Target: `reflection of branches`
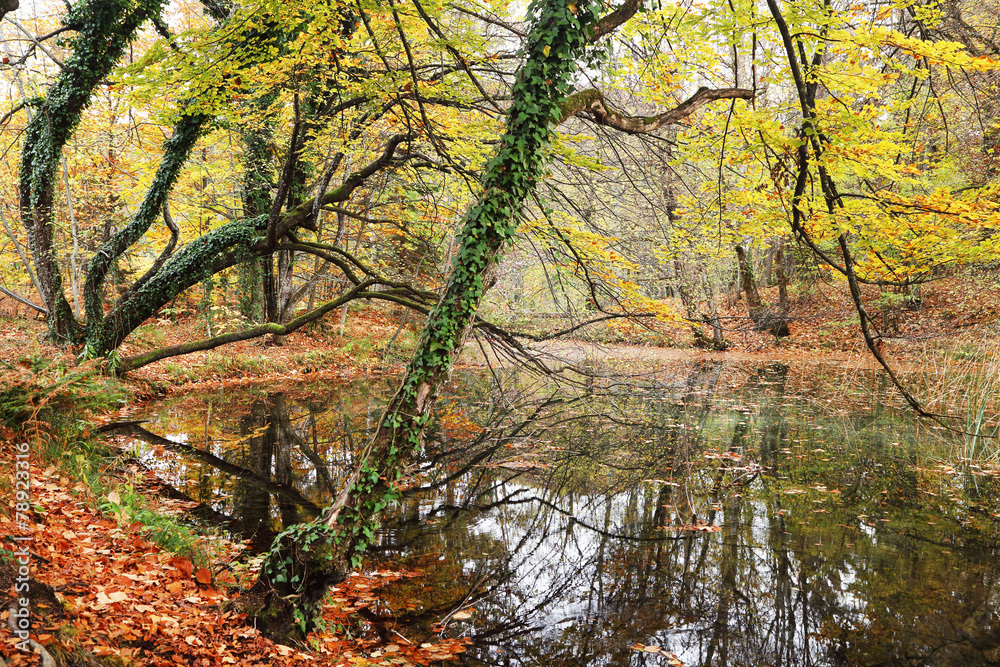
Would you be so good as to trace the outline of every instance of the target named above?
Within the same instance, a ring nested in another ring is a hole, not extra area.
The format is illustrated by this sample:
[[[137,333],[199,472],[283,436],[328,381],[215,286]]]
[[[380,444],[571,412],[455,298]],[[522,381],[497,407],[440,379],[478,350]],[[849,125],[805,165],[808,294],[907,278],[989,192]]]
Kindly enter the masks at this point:
[[[518,424],[510,431],[501,437],[496,437],[495,433],[485,430],[478,435],[469,445],[460,449],[452,449],[438,454],[431,458],[429,462],[431,466],[439,466],[443,459],[455,460],[488,440],[495,438],[492,444],[465,461],[455,472],[441,480],[430,484],[409,490],[407,494],[429,491],[443,487],[467,474],[470,470],[490,457],[503,446],[509,443],[522,433],[529,425],[539,420],[543,410],[557,404],[564,404],[564,400],[555,398],[554,394],[534,408],[534,412]]]
[[[269,401],[274,400],[270,412],[272,421],[277,431],[279,440],[285,439],[294,444],[310,461],[324,485],[331,495],[337,495],[337,489],[331,478],[326,464],[320,457],[315,449],[311,449],[302,437],[298,435],[292,427],[289,420],[289,411],[284,401],[283,394],[268,396]]]
[[[156,492],[170,499],[196,504],[187,513],[205,524],[219,526],[251,540],[251,546],[255,552],[263,552],[269,549],[275,533],[265,525],[255,522],[248,522],[241,517],[232,517],[216,510],[209,504],[197,501],[181,491],[161,480],[156,480],[155,485]]]
[[[262,477],[253,471],[228,462],[204,450],[199,449],[187,443],[178,443],[153,433],[142,427],[137,422],[119,422],[104,425],[98,429],[98,433],[112,432],[136,437],[154,446],[161,446],[199,459],[220,470],[243,480],[274,495],[286,498],[302,508],[312,516],[318,516],[321,510],[314,502],[306,498],[296,489],[288,485],[273,482]]]

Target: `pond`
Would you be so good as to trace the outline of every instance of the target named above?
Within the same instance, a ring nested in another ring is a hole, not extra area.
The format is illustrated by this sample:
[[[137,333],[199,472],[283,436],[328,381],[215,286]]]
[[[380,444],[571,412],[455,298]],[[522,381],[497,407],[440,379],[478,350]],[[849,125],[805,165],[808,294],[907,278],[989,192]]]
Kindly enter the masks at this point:
[[[458,372],[440,407],[424,459],[410,471],[411,491],[386,517],[369,566],[420,572],[385,587],[358,626],[423,642],[435,634],[472,637],[462,662],[472,665],[975,665],[1000,663],[1000,484],[995,466],[960,460],[963,439],[920,423],[891,404],[891,392],[878,374],[816,364],[685,362],[629,378],[577,375],[560,385],[512,370],[501,377],[482,371]],[[375,428],[381,407],[396,386],[393,377],[322,387],[298,386],[281,393],[254,390],[192,395],[148,405],[136,418],[148,420],[135,443],[138,456],[183,496],[202,502],[201,515],[265,549],[276,528],[314,516],[345,479],[354,455]]]

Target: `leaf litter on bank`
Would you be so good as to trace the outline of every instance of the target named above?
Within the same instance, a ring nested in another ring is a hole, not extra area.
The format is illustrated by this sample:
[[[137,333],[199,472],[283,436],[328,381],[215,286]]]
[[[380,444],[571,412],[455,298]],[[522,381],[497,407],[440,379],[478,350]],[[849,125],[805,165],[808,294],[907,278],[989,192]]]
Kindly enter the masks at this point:
[[[82,649],[95,656],[111,657],[126,665],[337,665],[426,665],[451,659],[465,649],[466,640],[445,638],[433,644],[409,645],[400,640],[393,644],[367,637],[346,638],[331,631],[310,636],[311,649],[277,645],[243,622],[245,616],[225,610],[224,604],[239,583],[223,568],[214,578],[210,569],[163,550],[145,538],[140,523],[123,524],[98,512],[87,498],[87,490],[60,474],[53,466],[43,470],[35,466],[31,472],[33,513],[31,519],[31,587],[36,591],[50,587],[62,609],[33,608],[32,637],[54,654]],[[417,573],[376,572],[366,576],[355,575],[338,586],[324,613],[328,628],[346,625],[355,610],[375,603],[377,588],[389,581]],[[0,641],[0,653],[9,666],[38,665],[38,656],[18,650],[17,639],[6,633]],[[10,553],[19,548],[10,537],[24,534],[15,524],[9,503],[0,508],[0,547]],[[214,556],[217,561],[238,559],[243,545],[219,541]],[[6,627],[9,617],[8,602],[18,595],[12,586],[0,592],[0,622]],[[12,444],[0,442],[0,455],[13,461]],[[112,490],[107,501],[119,495]]]

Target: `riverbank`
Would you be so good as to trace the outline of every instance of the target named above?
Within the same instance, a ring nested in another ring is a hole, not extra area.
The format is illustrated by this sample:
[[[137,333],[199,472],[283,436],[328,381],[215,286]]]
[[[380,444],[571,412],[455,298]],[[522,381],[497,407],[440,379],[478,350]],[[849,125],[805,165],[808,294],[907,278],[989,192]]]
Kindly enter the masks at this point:
[[[350,614],[373,603],[381,585],[416,573],[379,571],[356,574],[337,587],[326,609],[327,631],[314,633],[307,648],[278,645],[242,623],[241,615],[226,609],[226,603],[254,577],[254,561],[246,558],[243,545],[217,535],[199,533],[184,554],[175,553],[157,543],[148,526],[130,517],[132,509],[123,497],[127,489],[152,491],[156,481],[122,459],[110,459],[103,472],[112,490],[98,497],[91,487],[34,453],[29,458],[30,510],[13,516],[0,512],[0,531],[6,535],[0,554],[0,619],[11,624],[9,605],[31,610],[31,641],[39,644],[56,665],[391,665],[426,665],[464,650],[460,641],[447,640],[424,647],[384,642],[372,637],[347,638],[336,629],[351,626]],[[0,651],[6,666],[39,665],[39,655],[19,637],[4,631]],[[150,495],[146,511],[180,520],[188,504]],[[11,442],[0,443],[0,459],[13,460],[17,451]],[[27,561],[30,577],[18,577],[18,569]],[[388,660],[362,658],[381,650]],[[15,604],[21,597],[31,601],[26,605]]]

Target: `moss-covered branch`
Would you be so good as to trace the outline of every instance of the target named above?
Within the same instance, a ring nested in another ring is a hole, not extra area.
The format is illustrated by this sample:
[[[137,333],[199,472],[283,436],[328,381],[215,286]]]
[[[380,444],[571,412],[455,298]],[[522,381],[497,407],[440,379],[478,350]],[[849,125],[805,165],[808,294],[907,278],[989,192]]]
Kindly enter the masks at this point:
[[[339,297],[325,303],[311,311],[300,316],[283,325],[275,323],[269,323],[245,330],[162,348],[138,355],[121,359],[117,369],[122,372],[130,371],[160,360],[193,352],[213,349],[224,345],[270,334],[277,335],[288,335],[303,326],[320,318],[329,312],[359,297],[375,281],[366,281],[349,290]]]

